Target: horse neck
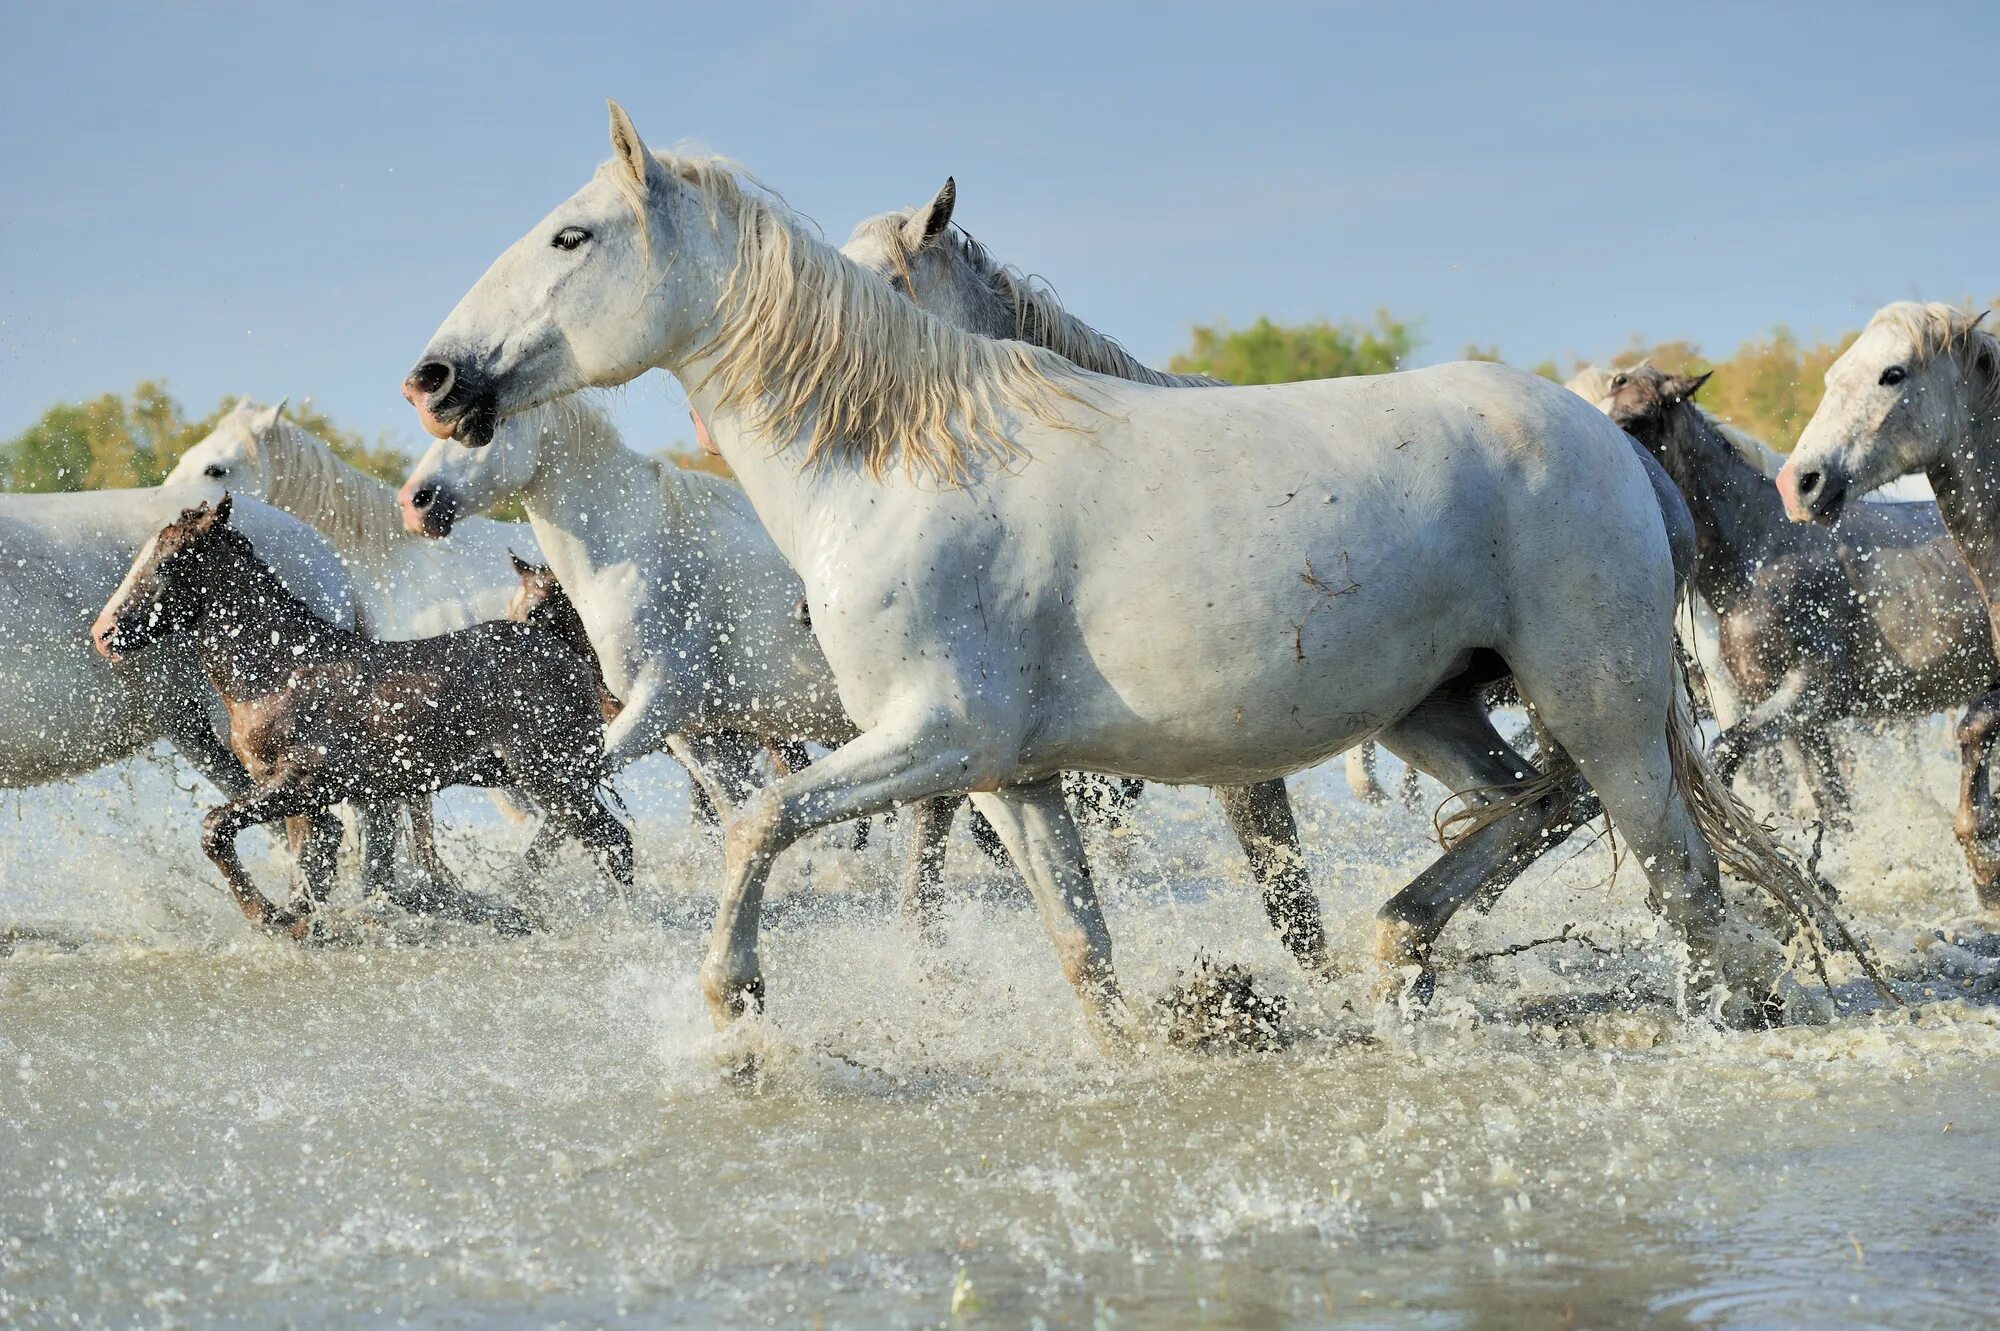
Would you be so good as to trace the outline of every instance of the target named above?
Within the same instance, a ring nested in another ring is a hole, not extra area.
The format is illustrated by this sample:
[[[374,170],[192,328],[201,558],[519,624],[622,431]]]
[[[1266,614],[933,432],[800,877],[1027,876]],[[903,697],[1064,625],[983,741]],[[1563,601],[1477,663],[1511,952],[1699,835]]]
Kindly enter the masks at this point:
[[[278,690],[297,666],[323,659],[327,649],[353,635],[318,617],[305,603],[291,593],[272,570],[248,550],[233,549],[218,564],[201,597],[196,622],[197,651],[204,670],[217,692],[228,699],[263,695]]]
[[[1687,500],[1696,526],[1697,552],[1695,577],[1698,590],[1716,609],[1724,609],[1748,593],[1758,568],[1794,540],[1775,487],[1733,447],[1709,418],[1691,403],[1683,403],[1672,412],[1667,427],[1671,441],[1664,464]]]
[[[1956,435],[1938,461],[1925,470],[1946,527],[1973,575],[1994,626],[1996,649],[2000,649],[2000,492],[1991,481],[2000,465],[2000,415],[1980,415],[1975,405],[1963,416]],[[1972,403],[1990,399],[1992,395],[1973,393]]]
[[[621,557],[627,527],[619,521],[636,499],[660,487],[662,465],[629,449],[607,430],[603,433],[591,431],[563,431],[541,439],[534,473],[518,493],[521,503],[559,581],[572,586],[584,572]]]
[[[1222,382],[1207,376],[1176,374],[1158,370],[1139,362],[1119,343],[1073,314],[1049,292],[1010,270],[981,262],[981,258],[967,253],[965,262],[978,279],[986,283],[1002,309],[1002,321],[1011,323],[1013,331],[1008,336],[1048,349],[1085,369],[1129,381],[1167,387],[1218,387]]]
[[[267,501],[314,527],[344,555],[368,565],[379,564],[387,554],[408,539],[402,525],[394,488],[340,460],[322,440],[286,423],[275,442],[267,442]]]

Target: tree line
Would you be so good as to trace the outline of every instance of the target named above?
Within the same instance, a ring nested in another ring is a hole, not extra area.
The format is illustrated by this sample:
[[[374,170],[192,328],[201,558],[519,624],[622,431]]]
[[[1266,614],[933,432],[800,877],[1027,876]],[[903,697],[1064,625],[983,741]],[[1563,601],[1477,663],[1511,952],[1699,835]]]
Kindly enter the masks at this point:
[[[107,393],[84,403],[57,403],[25,430],[0,445],[0,490],[36,492],[157,485],[185,450],[209,433],[236,401],[227,397],[206,414],[191,417],[160,380],[145,380],[127,394]],[[1617,369],[1645,360],[1674,372],[1715,372],[1701,399],[1706,409],[1784,452],[1791,449],[1819,400],[1824,370],[1856,336],[1807,341],[1782,324],[1717,359],[1685,339],[1649,343],[1637,338],[1603,362]],[[1421,342],[1418,323],[1379,309],[1369,320],[1280,324],[1263,317],[1244,328],[1221,324],[1193,327],[1187,348],[1168,362],[1174,372],[1207,374],[1238,384],[1261,384],[1392,371],[1406,365]],[[338,455],[370,474],[398,484],[415,459],[388,434],[370,441],[306,402],[287,406],[288,419],[325,440]],[[1566,372],[1552,360],[1526,367],[1558,382],[1583,366],[1577,361]],[[668,455],[681,464],[718,469],[715,461],[682,449]],[[1501,360],[1496,347],[1469,346],[1461,353],[1466,359]]]

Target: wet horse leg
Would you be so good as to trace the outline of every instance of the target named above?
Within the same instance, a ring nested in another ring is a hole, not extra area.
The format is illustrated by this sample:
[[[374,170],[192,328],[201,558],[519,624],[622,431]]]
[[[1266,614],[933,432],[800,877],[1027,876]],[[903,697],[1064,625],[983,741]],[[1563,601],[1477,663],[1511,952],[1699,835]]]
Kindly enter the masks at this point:
[[[1215,787],[1214,793],[1245,854],[1253,875],[1261,887],[1266,913],[1284,944],[1308,973],[1319,977],[1330,973],[1319,900],[1311,887],[1285,782],[1276,779],[1247,786]]]
[[[1401,985],[1400,969],[1413,965],[1420,968],[1411,992],[1426,997],[1435,984],[1431,948],[1457,910],[1479,895],[1494,896],[1599,809],[1580,777],[1573,776],[1541,799],[1521,806],[1458,841],[1379,910],[1375,954],[1382,990]],[[1382,732],[1382,742],[1406,762],[1429,772],[1457,792],[1501,791],[1536,775],[1538,770],[1501,738],[1476,694],[1449,688],[1440,690],[1408,716]]]
[[[725,834],[725,869],[715,926],[700,975],[704,995],[719,1025],[762,1006],[764,987],[757,951],[763,892],[776,856],[805,834],[821,827],[962,788],[999,764],[979,759],[992,741],[962,720],[937,720],[865,733],[812,766],[753,794],[733,816]]]
[[[1093,883],[1080,836],[1063,795],[1061,778],[1053,777],[1029,784],[1004,787],[996,792],[972,796],[1008,847],[1031,891],[1066,978],[1083,1001],[1093,1035],[1106,1049],[1115,1050],[1130,1041],[1133,1020],[1125,1005],[1113,971],[1111,941]]]
[[[324,808],[301,790],[280,784],[256,789],[211,810],[202,820],[201,848],[222,873],[229,890],[248,921],[260,927],[297,927],[301,922],[288,911],[280,911],[260,893],[240,861],[235,838],[248,827],[270,823],[292,815],[314,812]]]
[[[900,904],[900,910],[926,944],[936,945],[942,942],[942,876],[950,832],[957,810],[966,797],[959,792],[919,800],[914,811],[910,857],[906,866]]]
[[[1361,802],[1378,805],[1386,803],[1388,796],[1379,781],[1376,744],[1372,739],[1363,741],[1348,750],[1345,759],[1346,781],[1351,795]]]
[[[1955,834],[1973,876],[1975,892],[1982,907],[2000,907],[2000,846],[1995,845],[1993,798],[1990,771],[1992,750],[2000,735],[2000,691],[1983,694],[1968,706],[1956,732],[1961,754],[1961,785],[1959,805],[1954,822]]]

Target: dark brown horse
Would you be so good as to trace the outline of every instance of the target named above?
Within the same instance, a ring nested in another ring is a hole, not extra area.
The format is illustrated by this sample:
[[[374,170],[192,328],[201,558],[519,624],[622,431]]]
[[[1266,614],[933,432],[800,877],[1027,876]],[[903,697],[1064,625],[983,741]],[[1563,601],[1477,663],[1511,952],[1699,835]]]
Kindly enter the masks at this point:
[[[1853,504],[1834,529],[1790,523],[1773,484],[1692,400],[1708,376],[1674,375],[1643,365],[1612,377],[1607,405],[1610,416],[1655,454],[1687,499],[1696,527],[1695,586],[1718,618],[1724,662],[1752,708],[1716,740],[1715,759],[1727,779],[1755,749],[1789,737],[1798,741],[1806,760],[1807,778],[1822,816],[1838,817],[1849,799],[1827,732],[1841,718],[1912,718],[1963,705],[2000,679],[1982,604],[1933,504]]]
[[[379,642],[321,619],[291,593],[229,524],[231,497],[187,510],[144,549],[92,629],[99,650],[114,657],[170,635],[191,634],[205,673],[227,706],[232,747],[255,785],[204,818],[202,844],[251,922],[306,937],[314,909],[329,892],[341,826],[330,810],[341,802],[422,802],[446,786],[515,784],[534,798],[548,820],[528,854],[528,868],[538,870],[563,836],[581,840],[621,889],[632,885],[632,837],[598,797],[603,774],[602,726],[587,664],[555,635],[526,625],[495,621],[430,639]],[[238,859],[234,840],[245,827],[300,817],[309,826],[300,859],[306,898],[276,909],[259,893]]]

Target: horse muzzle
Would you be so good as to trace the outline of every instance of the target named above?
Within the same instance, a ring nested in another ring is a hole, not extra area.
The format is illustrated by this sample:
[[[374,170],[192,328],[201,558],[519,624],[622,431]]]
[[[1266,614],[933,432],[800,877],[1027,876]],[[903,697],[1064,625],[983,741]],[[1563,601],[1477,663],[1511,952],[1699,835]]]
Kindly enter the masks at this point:
[[[109,661],[118,662],[124,658],[125,650],[120,640],[121,636],[116,618],[108,611],[101,613],[93,623],[90,632],[90,638],[93,646],[98,653]]]
[[[1775,482],[1789,518],[1794,522],[1830,525],[1839,519],[1849,492],[1849,485],[1846,476],[1830,465],[1802,468],[1795,457],[1788,460],[1780,471]]]
[[[398,492],[398,501],[404,527],[410,534],[432,539],[448,537],[452,532],[460,505],[457,496],[433,480],[419,484],[414,479]]]
[[[497,421],[495,395],[482,374],[441,357],[427,357],[412,370],[402,384],[402,395],[415,408],[425,431],[433,437],[453,440],[474,448],[490,444]]]

